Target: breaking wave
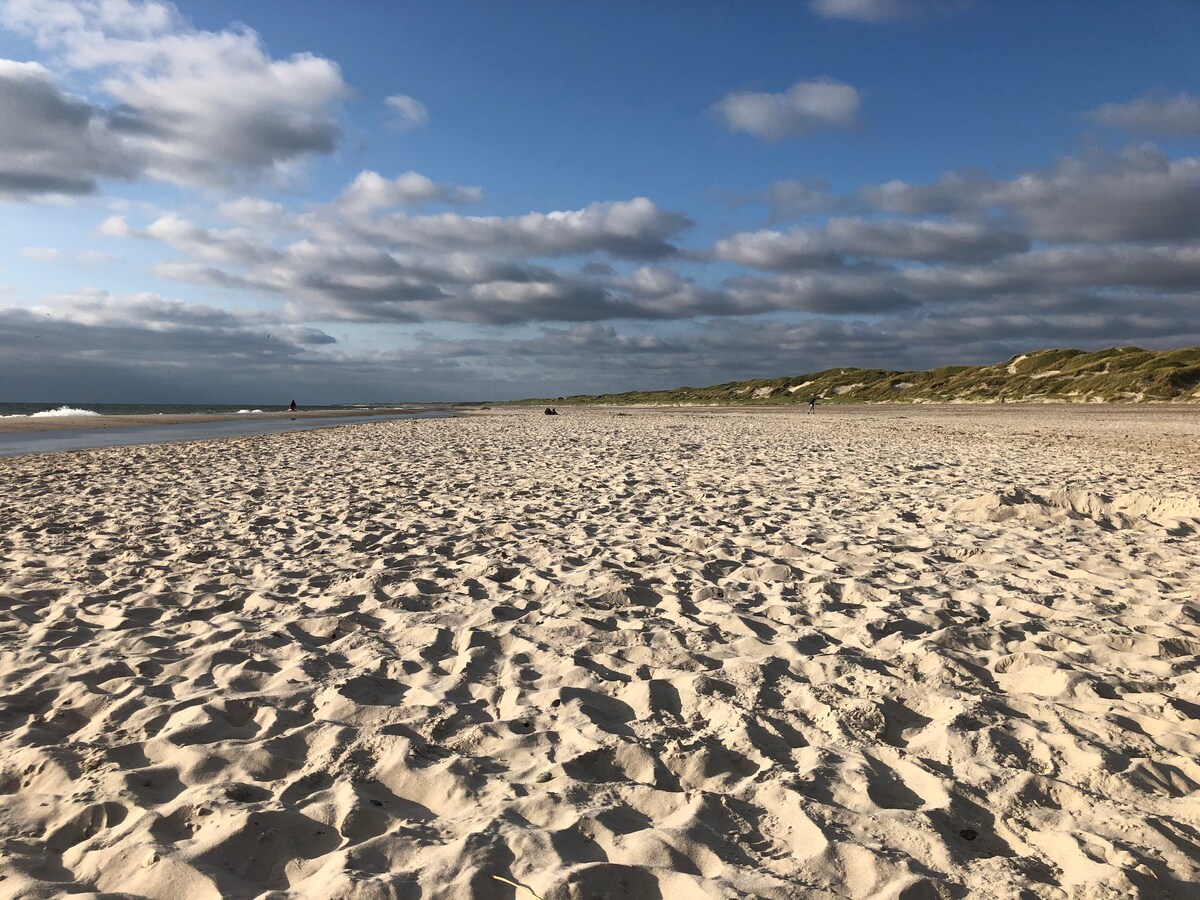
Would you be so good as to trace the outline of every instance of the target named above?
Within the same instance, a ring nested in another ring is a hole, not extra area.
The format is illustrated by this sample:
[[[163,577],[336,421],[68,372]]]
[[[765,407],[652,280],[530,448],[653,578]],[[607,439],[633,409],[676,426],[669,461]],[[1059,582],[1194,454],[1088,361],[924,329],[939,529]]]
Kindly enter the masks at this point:
[[[69,407],[64,405],[55,409],[32,413],[29,417],[53,417],[76,416],[100,416],[101,414],[95,411],[81,408]]]

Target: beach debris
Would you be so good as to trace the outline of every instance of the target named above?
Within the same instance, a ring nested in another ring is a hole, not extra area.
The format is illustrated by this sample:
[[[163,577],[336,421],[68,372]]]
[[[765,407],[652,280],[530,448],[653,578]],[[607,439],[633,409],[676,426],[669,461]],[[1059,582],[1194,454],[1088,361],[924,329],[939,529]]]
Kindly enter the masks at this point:
[[[536,900],[541,900],[543,899],[531,889],[526,886],[498,875],[492,875],[493,879],[511,886],[519,890],[527,893]]]

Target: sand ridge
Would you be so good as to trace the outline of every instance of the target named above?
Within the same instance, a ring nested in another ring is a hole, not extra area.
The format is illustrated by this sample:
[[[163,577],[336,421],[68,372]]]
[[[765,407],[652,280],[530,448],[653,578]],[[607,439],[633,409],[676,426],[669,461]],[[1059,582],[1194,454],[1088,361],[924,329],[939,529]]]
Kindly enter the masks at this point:
[[[469,418],[381,423],[308,433],[7,459],[0,468],[0,824],[0,895],[45,898],[82,890],[141,897],[712,898],[1195,896],[1200,877],[1200,620],[1196,446],[1200,420],[1166,410],[1129,414],[1057,409],[1018,417],[971,410],[805,415],[503,411]]]

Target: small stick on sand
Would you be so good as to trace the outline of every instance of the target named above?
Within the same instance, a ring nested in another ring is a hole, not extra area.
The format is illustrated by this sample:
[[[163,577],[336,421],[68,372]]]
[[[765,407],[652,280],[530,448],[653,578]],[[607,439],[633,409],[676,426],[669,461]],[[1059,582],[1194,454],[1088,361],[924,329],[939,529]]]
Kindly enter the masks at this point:
[[[525,886],[498,875],[492,875],[493,879],[509,885],[526,892],[537,900],[543,900],[533,890]]]

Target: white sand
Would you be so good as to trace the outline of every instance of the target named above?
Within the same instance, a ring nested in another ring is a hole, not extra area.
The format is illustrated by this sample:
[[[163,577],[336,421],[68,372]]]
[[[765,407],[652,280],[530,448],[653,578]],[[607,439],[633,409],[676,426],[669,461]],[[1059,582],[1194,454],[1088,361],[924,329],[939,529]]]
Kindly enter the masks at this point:
[[[1196,897],[1200,874],[1199,414],[1193,409],[856,409],[806,415],[501,411],[475,418],[381,423],[309,433],[0,460],[0,896],[36,898],[91,891],[126,897],[673,898]]]

